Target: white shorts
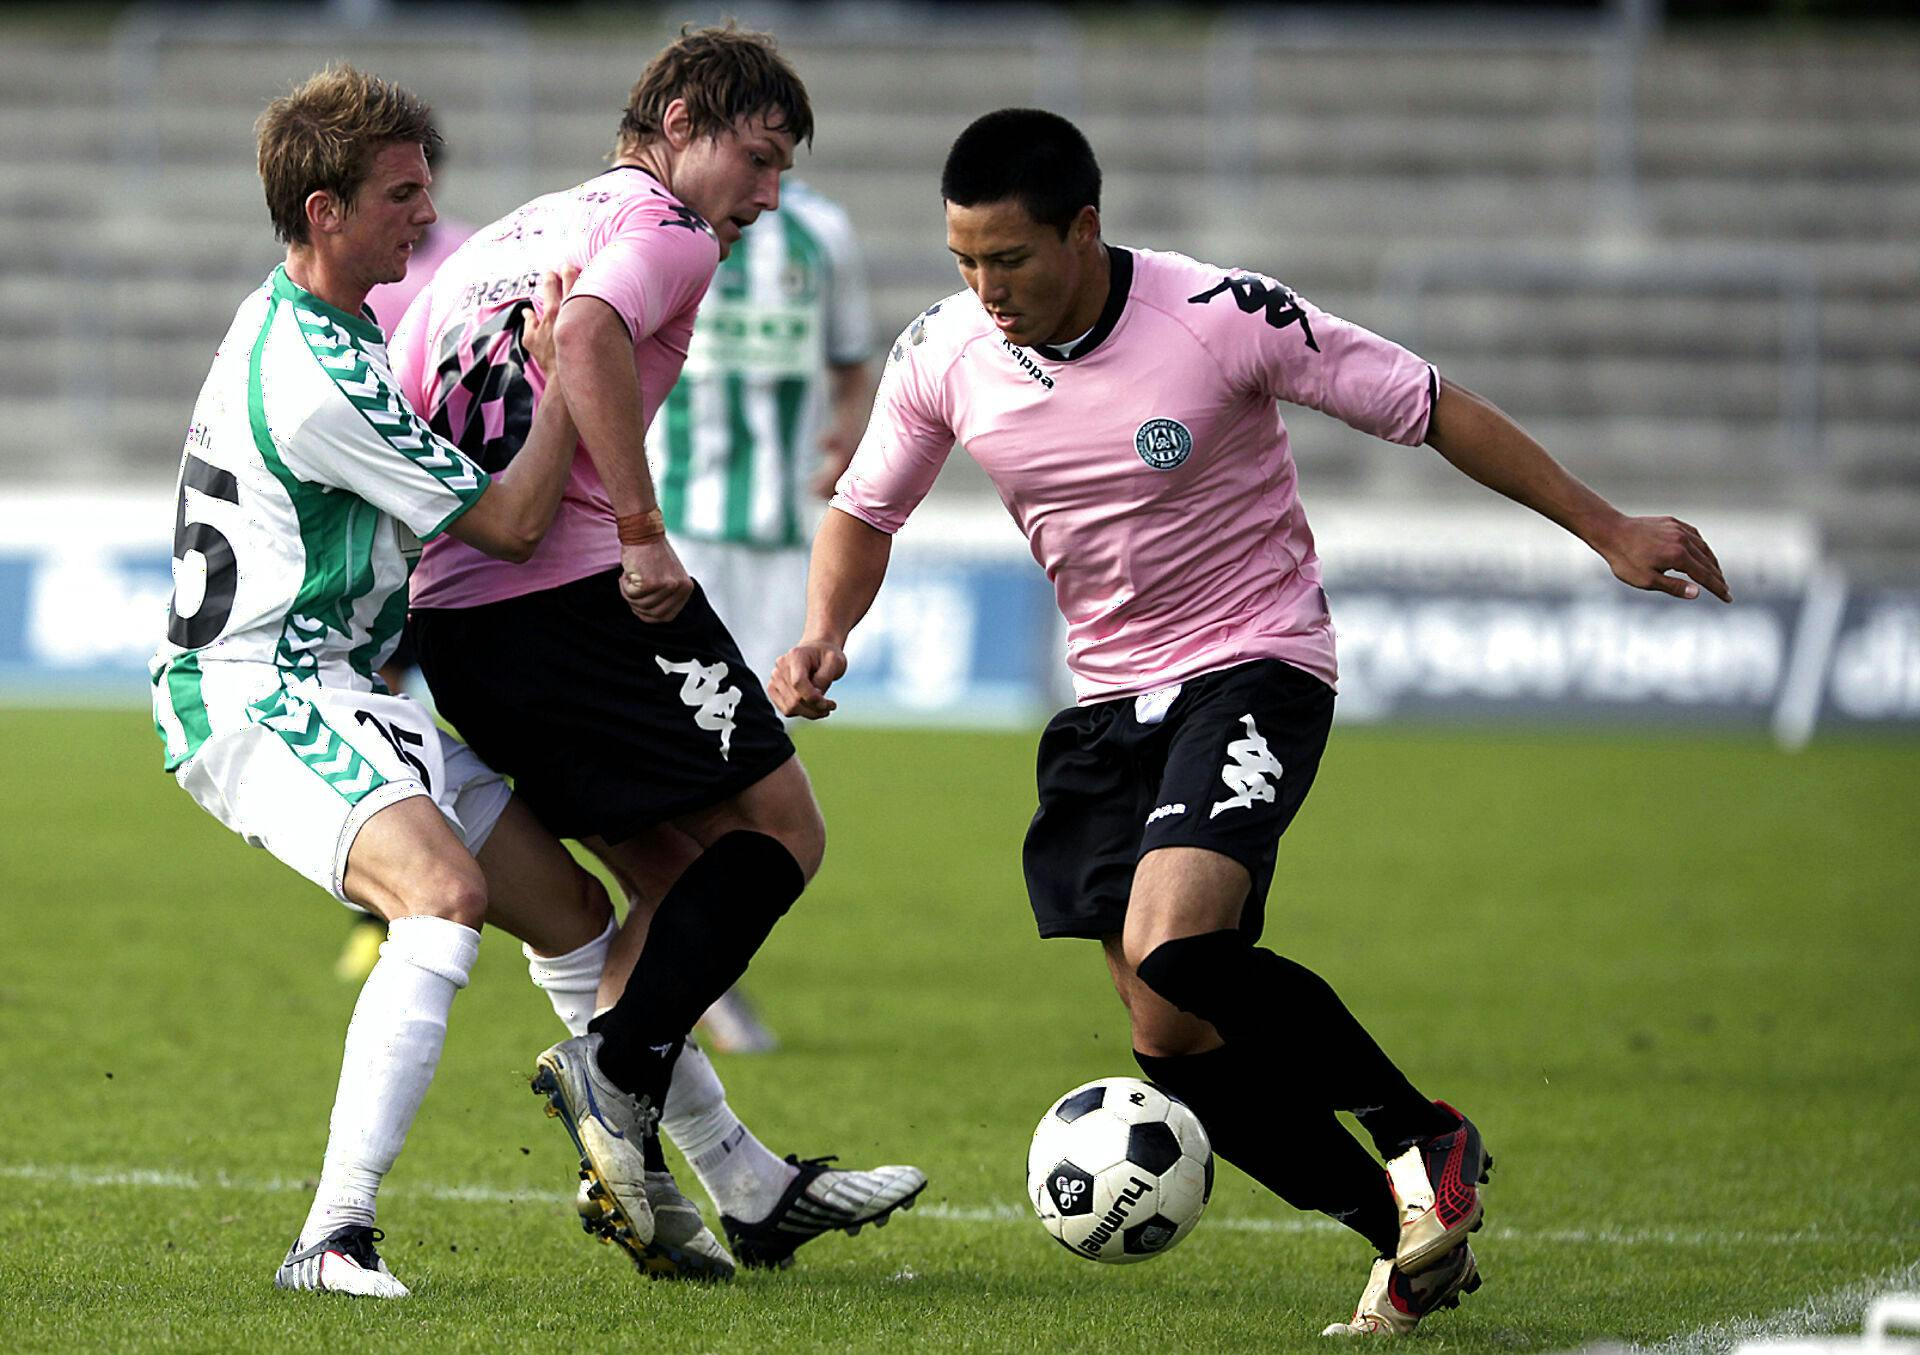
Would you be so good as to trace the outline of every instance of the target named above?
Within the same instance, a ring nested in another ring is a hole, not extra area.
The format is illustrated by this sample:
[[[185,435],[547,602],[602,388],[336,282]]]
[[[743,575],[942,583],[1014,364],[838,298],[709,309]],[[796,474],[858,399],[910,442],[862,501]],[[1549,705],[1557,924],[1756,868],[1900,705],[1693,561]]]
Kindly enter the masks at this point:
[[[225,722],[175,774],[180,785],[209,813],[253,846],[261,847],[350,907],[359,908],[342,892],[348,855],[359,829],[379,810],[414,795],[431,798],[470,852],[477,854],[512,796],[504,781],[461,742],[438,728],[426,708],[409,698],[349,690],[287,691],[277,712],[250,722]]]
[[[765,686],[778,659],[800,640],[806,617],[806,587],[809,553],[806,547],[763,549],[743,545],[674,538],[672,546],[690,575],[702,586],[717,615],[726,626],[756,679]]]

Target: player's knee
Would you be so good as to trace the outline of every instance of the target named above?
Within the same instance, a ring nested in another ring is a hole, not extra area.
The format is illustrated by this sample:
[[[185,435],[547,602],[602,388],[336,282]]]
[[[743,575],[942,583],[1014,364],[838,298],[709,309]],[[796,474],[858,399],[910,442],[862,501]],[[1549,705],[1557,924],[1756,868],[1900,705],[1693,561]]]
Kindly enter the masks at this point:
[[[1144,955],[1134,956],[1130,939],[1128,958],[1141,982],[1168,1003],[1182,1011],[1207,1016],[1215,987],[1224,977],[1234,972],[1250,943],[1238,930],[1221,930],[1163,940]]]
[[[811,881],[823,863],[826,838],[824,818],[799,759],[795,756],[735,803],[741,819],[737,826],[775,838],[792,856],[807,883]]]
[[[1171,1058],[1200,1052],[1218,1043],[1218,1038],[1205,1023],[1142,1002],[1130,1005],[1130,1032],[1135,1052],[1156,1058]]]
[[[803,886],[815,877],[824,859],[826,830],[823,816],[809,788],[802,782],[797,792],[784,796],[773,806],[761,807],[754,813],[744,817],[737,827],[774,839],[785,849],[801,872]]]
[[[823,815],[809,792],[801,798],[802,802],[796,807],[793,821],[780,838],[800,867],[804,881],[811,882],[823,864],[826,842],[826,829]]]
[[[604,886],[598,878],[583,868],[575,872],[579,893],[577,902],[581,921],[594,936],[598,936],[612,919],[614,914],[612,903]]]
[[[404,905],[406,915],[440,917],[477,930],[483,925],[487,914],[488,896],[484,877],[477,863],[469,859],[438,862],[417,874],[411,882]]]

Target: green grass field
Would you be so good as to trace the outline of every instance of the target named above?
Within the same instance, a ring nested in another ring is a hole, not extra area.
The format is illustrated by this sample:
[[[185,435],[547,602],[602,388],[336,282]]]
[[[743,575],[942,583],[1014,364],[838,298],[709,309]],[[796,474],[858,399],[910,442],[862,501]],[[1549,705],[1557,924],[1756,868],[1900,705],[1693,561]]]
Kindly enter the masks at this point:
[[[0,794],[0,897],[6,920],[0,1011],[0,1350],[1305,1350],[1353,1304],[1368,1264],[1357,1238],[1294,1213],[1229,1170],[1192,1239],[1143,1267],[1101,1268],[1070,1257],[1028,1216],[1022,1195],[1025,1140],[1052,1096],[1093,1075],[1132,1072],[1123,1018],[1091,945],[1034,939],[1019,877],[1017,847],[1031,805],[1030,738],[818,729],[802,735],[832,834],[826,871],[755,964],[750,984],[786,1041],[777,1055],[718,1060],[736,1106],[775,1150],[922,1164],[932,1181],[921,1207],[882,1229],[810,1244],[795,1270],[712,1289],[645,1283],[573,1223],[566,1137],[525,1087],[532,1058],[559,1030],[508,938],[491,932],[411,1141],[382,1198],[387,1258],[417,1296],[391,1305],[274,1292],[269,1276],[306,1209],[354,992],[330,974],[347,915],[289,871],[226,834],[160,774],[158,742],[135,714],[7,712],[0,723],[15,762]],[[1912,1146],[1920,1121],[1920,748],[1826,744],[1793,758],[1751,742],[1385,733],[1340,729],[1310,804],[1283,846],[1266,941],[1325,973],[1422,1086],[1473,1113],[1500,1161],[1478,1250],[1487,1287],[1419,1333],[1424,1348],[1462,1352],[1565,1349],[1603,1338],[1653,1345],[1815,1300],[1812,1323],[1853,1324],[1868,1286],[1917,1277],[1920,1193]]]

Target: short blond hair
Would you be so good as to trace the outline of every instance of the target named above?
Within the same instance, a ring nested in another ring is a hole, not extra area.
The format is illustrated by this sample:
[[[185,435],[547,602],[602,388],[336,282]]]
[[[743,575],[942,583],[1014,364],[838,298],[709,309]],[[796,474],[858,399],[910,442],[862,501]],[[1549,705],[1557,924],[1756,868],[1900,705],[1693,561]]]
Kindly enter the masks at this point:
[[[789,132],[796,143],[812,141],[813,116],[805,86],[767,33],[745,30],[729,19],[723,26],[696,29],[684,26],[678,39],[655,56],[632,89],[619,129],[616,155],[640,148],[661,137],[666,108],[676,99],[686,100],[694,137],[714,137],[731,129],[739,118],[762,115],[773,128]]]
[[[348,211],[370,172],[374,158],[389,143],[416,143],[431,151],[441,142],[427,103],[395,84],[343,64],[331,65],[269,105],[255,124],[258,167],[276,237],[289,245],[308,243],[305,201],[315,191],[327,191]]]

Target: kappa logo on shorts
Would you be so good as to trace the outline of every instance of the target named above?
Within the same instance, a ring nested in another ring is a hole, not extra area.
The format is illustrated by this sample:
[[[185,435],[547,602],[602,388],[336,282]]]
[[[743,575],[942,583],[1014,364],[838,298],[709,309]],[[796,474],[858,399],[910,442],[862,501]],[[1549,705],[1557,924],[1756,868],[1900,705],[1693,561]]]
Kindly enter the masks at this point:
[[[1187,460],[1192,450],[1192,436],[1184,424],[1169,418],[1155,418],[1145,422],[1136,430],[1135,441],[1136,451],[1144,462],[1155,470],[1170,471],[1178,468]]]
[[[733,717],[741,697],[740,688],[721,686],[728,676],[728,668],[724,661],[705,666],[695,659],[675,664],[656,654],[656,663],[665,674],[682,674],[683,680],[678,696],[682,703],[695,710],[694,722],[701,729],[719,734],[722,760],[728,759],[734,723]]]
[[[1230,760],[1222,769],[1221,778],[1234,793],[1231,798],[1213,804],[1210,819],[1229,809],[1250,808],[1256,801],[1270,803],[1276,799],[1276,784],[1283,774],[1283,767],[1273,756],[1264,737],[1259,732],[1250,713],[1242,717],[1247,736],[1229,743],[1227,752]]]

